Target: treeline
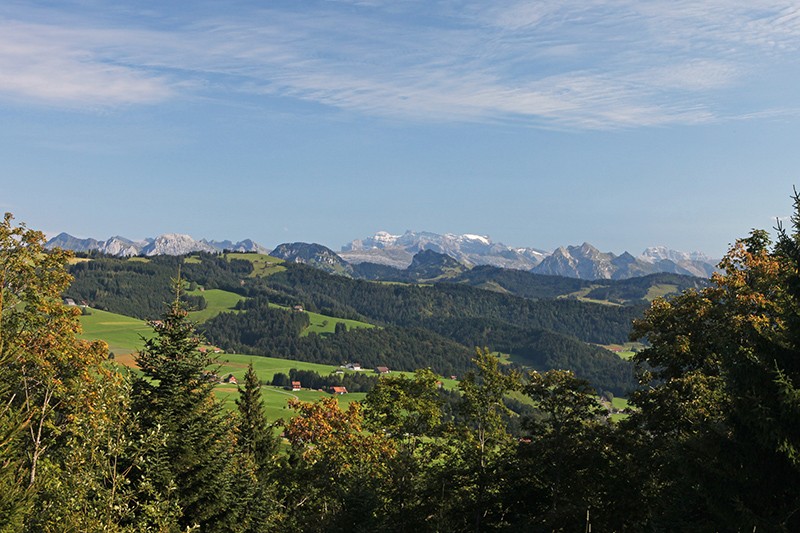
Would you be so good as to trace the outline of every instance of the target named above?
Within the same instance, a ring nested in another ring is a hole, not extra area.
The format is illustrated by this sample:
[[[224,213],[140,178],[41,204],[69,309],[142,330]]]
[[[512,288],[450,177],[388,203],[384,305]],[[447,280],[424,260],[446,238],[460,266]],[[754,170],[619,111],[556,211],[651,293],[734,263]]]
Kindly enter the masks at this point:
[[[271,385],[287,388],[291,388],[292,382],[300,382],[303,389],[328,390],[333,387],[345,387],[349,393],[368,392],[372,391],[378,383],[378,375],[361,372],[334,374],[323,376],[317,372],[308,370],[300,370],[291,368],[288,375],[284,373],[278,373],[274,374]]]

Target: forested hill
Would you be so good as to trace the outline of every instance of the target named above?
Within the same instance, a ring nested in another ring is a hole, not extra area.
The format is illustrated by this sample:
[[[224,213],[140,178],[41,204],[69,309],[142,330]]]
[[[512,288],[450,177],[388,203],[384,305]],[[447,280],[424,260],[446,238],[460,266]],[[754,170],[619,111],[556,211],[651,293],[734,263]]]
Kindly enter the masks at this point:
[[[125,259],[98,257],[71,266],[75,281],[65,295],[94,307],[146,319],[157,318],[170,298],[170,279],[176,275],[180,264],[182,278],[191,285],[233,291],[249,301],[236,313],[222,313],[201,326],[211,342],[232,351],[335,364],[354,359],[367,366],[387,365],[402,371],[428,366],[445,375],[464,373],[476,345],[510,354],[515,362],[535,369],[570,368],[599,388],[621,394],[633,386],[631,365],[609,352],[588,345],[619,343],[627,341],[632,320],[642,315],[644,305],[604,305],[571,299],[540,298],[535,300],[458,283],[441,283],[426,285],[370,282],[332,275],[301,264],[284,264],[262,276],[254,268],[255,254],[252,260],[202,254],[184,258]],[[374,324],[380,327],[355,331],[337,327],[336,334],[315,335],[307,333],[308,322],[304,313],[294,317],[287,309],[296,305],[327,316],[335,324],[336,319],[353,319]],[[195,294],[189,304],[204,307],[204,297]]]
[[[526,328],[543,329],[574,336],[586,342],[606,344],[627,341],[632,320],[642,315],[644,304],[625,306],[602,305],[566,299],[532,301],[527,299],[463,285],[447,283],[427,285],[384,284],[350,279],[338,276],[329,276],[315,269],[301,265],[293,265],[287,270],[263,280],[266,286],[274,290],[291,294],[300,301],[335,316],[366,318],[377,322],[402,326],[425,326],[430,320],[449,319],[469,319],[473,318],[495,320]]]
[[[688,288],[702,288],[708,286],[708,279],[673,273],[658,273],[623,279],[597,279],[591,280],[553,275],[539,274],[528,271],[509,269],[486,265],[476,266],[469,269],[445,255],[427,250],[414,256],[415,262],[404,270],[377,264],[363,263],[353,266],[355,277],[372,281],[402,282],[457,283],[531,299],[580,298],[606,301],[611,303],[626,304],[649,301],[654,297],[680,293]]]

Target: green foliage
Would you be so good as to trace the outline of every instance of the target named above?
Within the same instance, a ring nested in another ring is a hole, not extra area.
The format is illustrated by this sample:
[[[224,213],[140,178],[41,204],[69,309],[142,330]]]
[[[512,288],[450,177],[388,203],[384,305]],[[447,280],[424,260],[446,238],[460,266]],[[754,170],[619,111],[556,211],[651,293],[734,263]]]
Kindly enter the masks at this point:
[[[800,497],[796,489],[800,484],[800,430],[797,421],[800,416],[800,290],[800,246],[798,242],[800,211],[795,211],[792,236],[780,230],[778,243],[773,247],[765,231],[754,231],[750,237],[737,242],[720,264],[726,273],[713,276],[713,285],[701,291],[690,291],[670,301],[658,300],[635,327],[634,336],[647,338],[652,346],[636,355],[635,360],[650,369],[641,376],[649,386],[634,394],[631,402],[641,410],[633,418],[653,437],[654,477],[660,482],[655,523],[687,528],[703,529],[725,527],[791,532],[800,528]],[[795,195],[795,209],[800,208],[800,199]]]
[[[586,381],[575,378],[573,372],[553,370],[547,373],[529,373],[523,392],[533,400],[538,415],[528,419],[524,424],[530,438],[519,446],[518,457],[522,477],[514,484],[514,495],[518,500],[521,522],[528,528],[580,530],[585,522],[584,516],[587,509],[596,509],[599,516],[603,515],[602,505],[610,496],[596,482],[597,478],[605,479],[610,465],[608,438],[610,431],[603,423],[607,411],[600,406],[595,392]]]
[[[163,434],[163,445],[150,454],[156,459],[150,464],[132,466],[140,500],[149,504],[164,502],[176,505],[180,511],[177,521],[181,528],[199,525],[205,530],[218,530],[235,516],[232,465],[229,460],[234,444],[229,423],[223,416],[220,405],[212,397],[213,384],[206,376],[205,371],[213,361],[198,349],[200,339],[177,297],[161,321],[154,322],[155,336],[145,342],[145,346],[136,359],[143,375],[134,379],[132,394],[133,410],[137,414],[138,432],[143,437],[156,433]]]
[[[509,455],[513,450],[513,439],[507,429],[504,418],[509,412],[503,401],[506,394],[520,387],[520,376],[514,372],[507,374],[501,371],[498,358],[485,349],[478,349],[473,362],[478,369],[467,373],[459,385],[461,393],[460,413],[464,422],[460,427],[454,427],[450,437],[456,459],[452,469],[447,475],[452,476],[454,493],[448,512],[450,520],[457,524],[463,520],[463,527],[469,527],[471,521],[473,529],[480,532],[485,522],[495,522],[502,513],[499,495],[505,488],[507,482]],[[465,509],[471,510],[464,514]]]
[[[239,416],[237,421],[236,432],[240,467],[238,475],[239,485],[236,498],[241,510],[236,518],[243,530],[250,531],[262,530],[275,525],[270,523],[275,511],[269,507],[269,502],[275,498],[275,487],[273,480],[277,465],[278,441],[267,421],[264,411],[264,405],[261,395],[261,382],[250,364],[244,378],[244,387],[239,386],[239,397],[236,401]],[[244,477],[245,473],[249,474],[248,478]]]
[[[0,413],[0,529],[12,531],[43,531],[57,528],[87,531],[110,530],[127,508],[122,477],[111,465],[118,456],[121,437],[117,431],[125,418],[124,402],[125,390],[120,376],[102,365],[108,350],[104,343],[89,343],[75,338],[79,328],[76,308],[62,305],[60,296],[71,280],[65,269],[69,255],[63,251],[45,252],[43,233],[12,225],[12,215],[6,214],[0,227]]]

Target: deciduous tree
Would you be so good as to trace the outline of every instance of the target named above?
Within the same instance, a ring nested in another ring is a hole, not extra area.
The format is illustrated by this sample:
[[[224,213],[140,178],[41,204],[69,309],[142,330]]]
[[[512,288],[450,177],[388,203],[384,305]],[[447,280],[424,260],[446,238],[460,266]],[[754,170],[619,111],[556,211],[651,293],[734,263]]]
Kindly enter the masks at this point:
[[[800,313],[800,198],[796,194],[791,235],[780,227],[777,244],[773,247],[766,231],[756,230],[733,246],[720,265],[725,272],[713,275],[713,286],[698,292],[692,290],[670,301],[657,300],[635,328],[635,337],[646,337],[652,346],[637,355],[635,359],[649,370],[642,375],[646,386],[632,398],[641,411],[636,418],[653,438],[653,474],[660,486],[656,521],[698,529],[718,528],[794,531],[800,529],[800,426]]]

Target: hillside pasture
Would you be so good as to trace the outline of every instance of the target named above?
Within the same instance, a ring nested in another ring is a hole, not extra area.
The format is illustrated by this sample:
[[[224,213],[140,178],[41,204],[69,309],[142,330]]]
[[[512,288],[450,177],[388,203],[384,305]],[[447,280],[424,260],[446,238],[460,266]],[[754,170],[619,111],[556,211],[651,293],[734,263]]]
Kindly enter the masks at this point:
[[[279,419],[288,419],[293,417],[297,414],[287,406],[288,401],[292,399],[308,402],[314,402],[332,395],[328,392],[313,390],[290,391],[279,387],[269,386],[262,386],[261,390],[265,413],[269,422],[273,422]],[[239,395],[237,385],[221,384],[214,389],[214,396],[223,403],[226,410],[236,410],[235,402]],[[336,395],[340,407],[345,408],[354,401],[361,401],[366,397],[366,393],[349,393],[345,395]]]
[[[649,288],[647,293],[644,298],[649,301],[653,301],[655,299],[660,297],[662,298],[666,296],[671,294],[675,294],[679,292],[679,286],[672,284],[656,284]]]
[[[80,322],[83,329],[80,338],[88,340],[104,340],[109,346],[109,350],[117,356],[133,353],[141,349],[144,343],[142,338],[149,338],[153,336],[153,328],[145,321],[117,314],[95,309],[90,309],[90,314],[80,316]]]
[[[286,270],[282,264],[284,260],[264,254],[246,253],[233,252],[224,254],[226,260],[238,259],[250,262],[253,266],[253,271],[248,277],[265,277]]]
[[[219,289],[199,290],[187,291],[186,294],[193,296],[202,296],[205,298],[207,305],[205,309],[190,312],[189,317],[195,322],[202,323],[218,315],[223,312],[238,312],[234,308],[238,302],[245,299],[244,297],[235,293]]]
[[[311,332],[324,336],[334,334],[336,323],[344,323],[348,330],[356,328],[374,328],[374,325],[354,320],[342,319],[311,312],[307,312],[310,322],[309,327],[302,332],[300,336],[306,336]]]

